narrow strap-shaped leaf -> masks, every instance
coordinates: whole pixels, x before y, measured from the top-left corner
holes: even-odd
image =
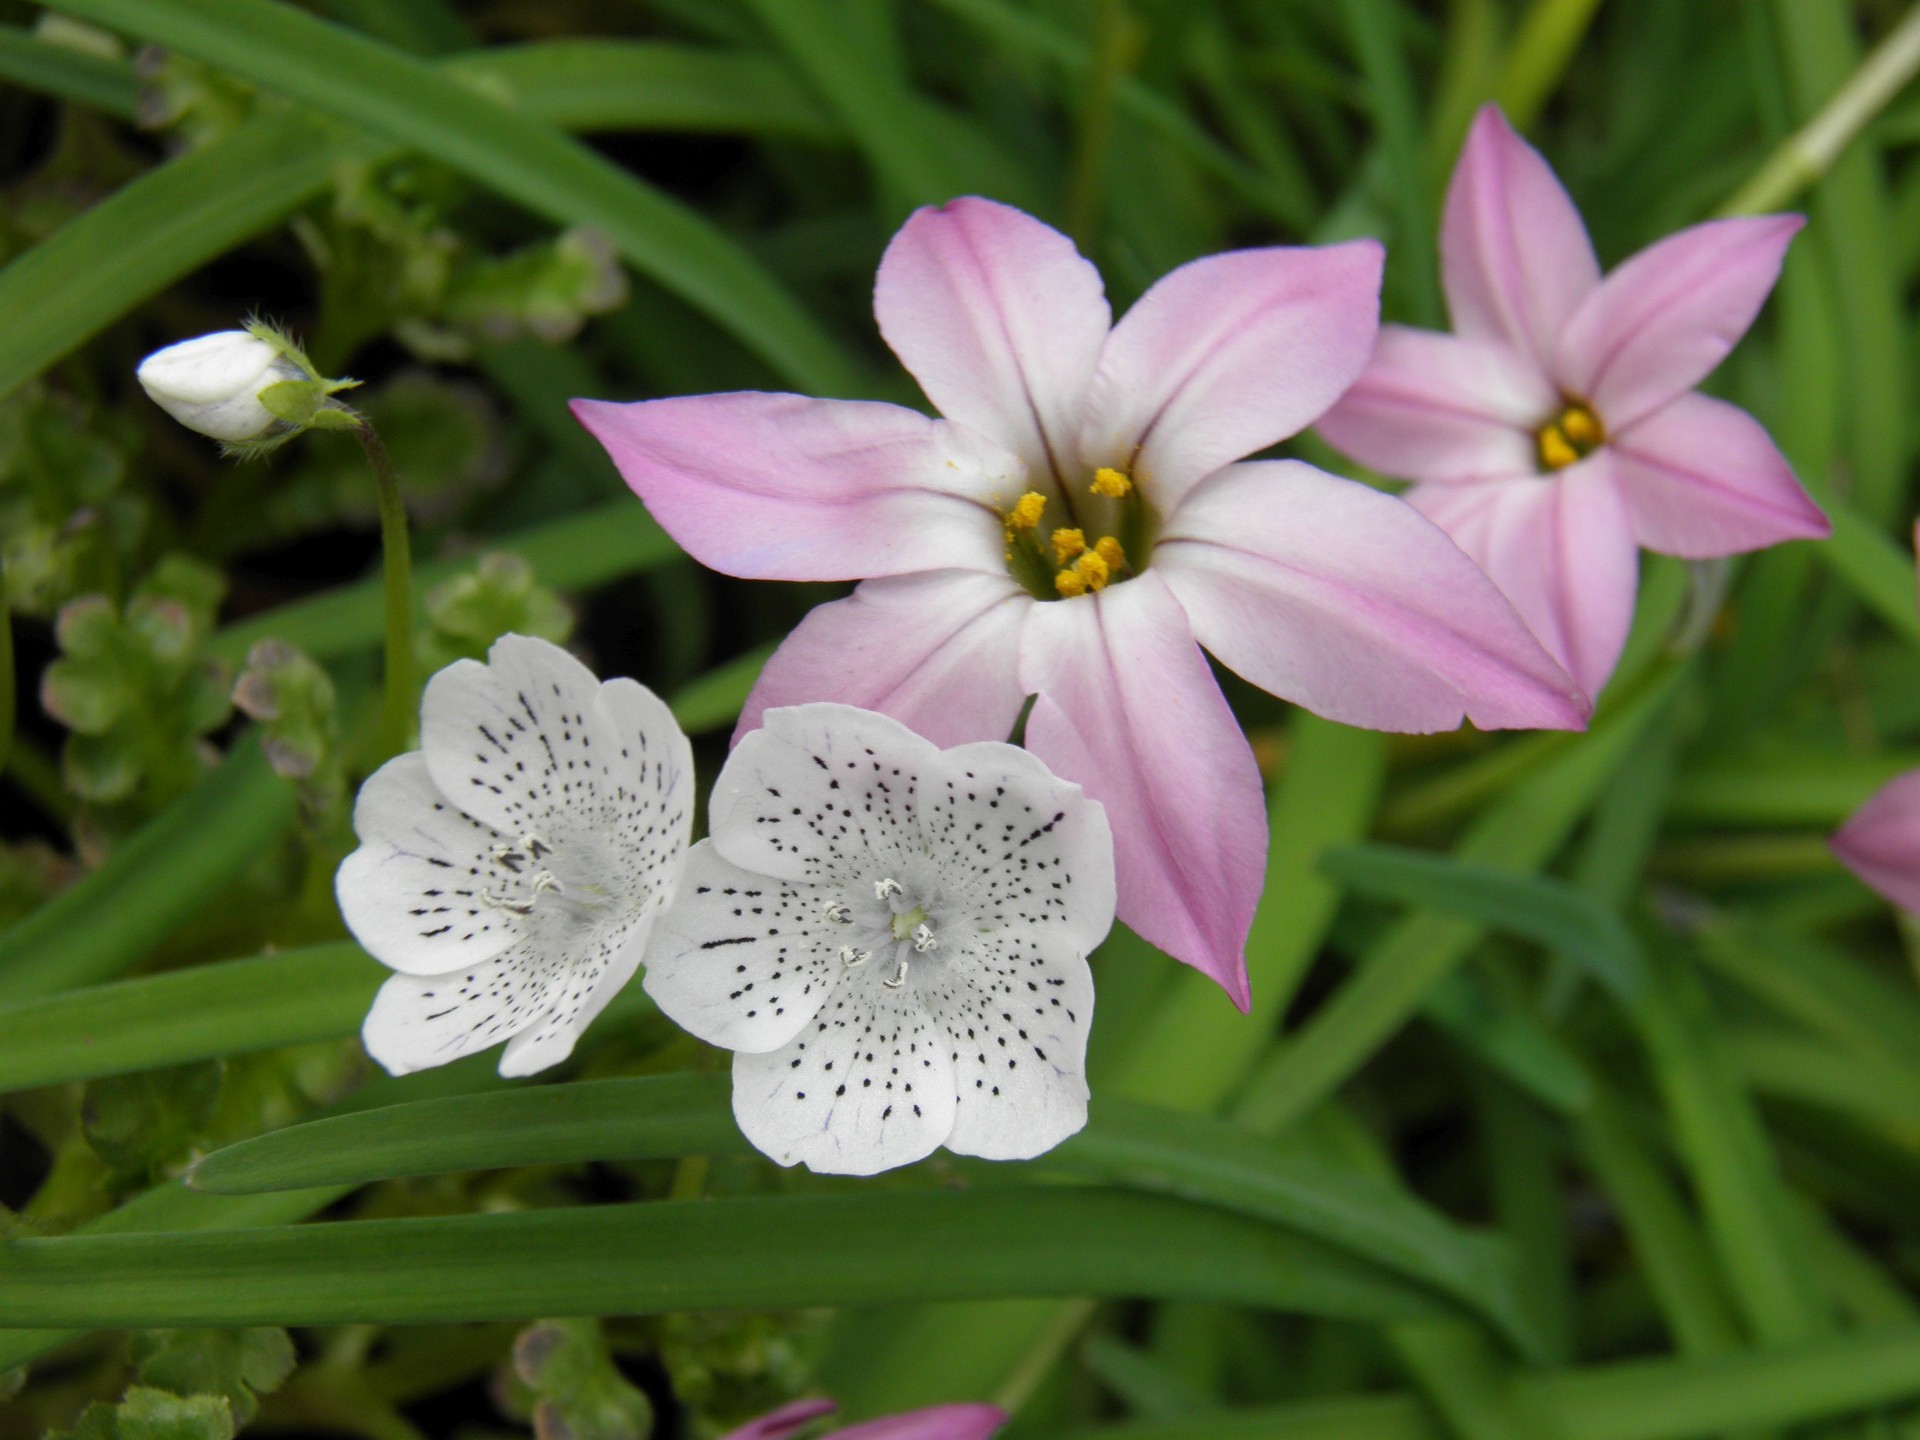
[[[225,962],[0,1005],[0,1093],[349,1035],[358,1027],[386,971],[349,942]]]
[[[1565,953],[1616,994],[1631,1000],[1641,988],[1645,966],[1637,941],[1612,909],[1552,878],[1499,869],[1486,864],[1379,845],[1361,845],[1327,852],[1321,863],[1327,872],[1359,893],[1473,920],[1487,928],[1524,938]]]
[[[858,388],[849,362],[786,288],[730,238],[703,218],[540,120],[501,105],[398,50],[269,0],[173,0],[161,7],[135,0],[71,0],[71,13],[174,48],[446,163],[478,182],[557,222],[602,228],[627,262],[724,326],[747,347],[796,383],[816,393],[846,394]]]
[[[298,807],[294,788],[271,770],[255,737],[247,737],[216,769],[118,848],[98,869],[0,935],[0,1000],[19,1000],[116,977],[202,909],[293,825]]]
[[[129,64],[43,40],[16,26],[0,26],[0,79],[94,107],[118,118],[133,119],[137,102],[138,82]]]
[[[1768,1347],[1706,1360],[1650,1359],[1515,1377],[1512,1388],[1525,1413],[1541,1417],[1543,1432],[1557,1440],[1679,1440],[1847,1417],[1920,1396],[1920,1328],[1901,1328],[1790,1347]],[[1187,1420],[1093,1427],[1067,1432],[1060,1440],[1443,1440],[1451,1434],[1413,1395],[1345,1396],[1241,1411],[1213,1412]]]
[[[1479,924],[1450,915],[1416,915],[1395,928],[1369,950],[1359,970],[1249,1086],[1240,1110],[1255,1128],[1277,1130],[1327,1096],[1418,1010],[1430,990],[1465,958],[1483,933]],[[1560,847],[1645,727],[1663,713],[1685,671],[1677,668],[1656,680],[1543,770],[1486,810],[1458,847],[1459,858],[1522,870],[1537,869]]]
[[[1092,1188],[1061,1187],[667,1202],[203,1233],[25,1239],[0,1245],[0,1314],[32,1327],[454,1322],[575,1314],[643,1314],[677,1310],[871,1304],[917,1299],[1059,1296],[1187,1298],[1373,1321],[1445,1313],[1430,1293],[1326,1246],[1214,1208],[1168,1198]]]
[[[233,246],[267,229],[325,190],[334,166],[348,158],[376,160],[399,153],[399,146],[307,113],[283,112],[259,115],[217,140],[170,159],[94,205],[0,270],[0,311],[11,318],[0,334],[0,395],[46,368],[133,307]],[[765,58],[682,50],[664,45],[559,42],[492,49],[452,58],[441,66],[457,83],[505,95],[530,119],[578,127],[700,129],[723,132],[814,135],[833,126],[783,71],[769,72]],[[140,234],[143,244],[127,247],[128,234]]]
[[[607,1160],[752,1153],[731,1118],[727,1076],[673,1075],[598,1081],[435,1100],[371,1110],[285,1129],[232,1145],[201,1160],[190,1180],[199,1189],[229,1193],[318,1185],[352,1184],[452,1170]],[[1221,1122],[1120,1102],[1102,1102],[1086,1130],[1043,1159],[1045,1168],[1205,1202],[1313,1236],[1457,1298],[1522,1336],[1507,1253],[1493,1238],[1464,1231],[1412,1197],[1359,1174],[1296,1155]]]

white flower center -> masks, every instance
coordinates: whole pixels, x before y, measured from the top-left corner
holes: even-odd
[[[882,985],[892,990],[904,987],[918,957],[932,956],[941,947],[939,932],[944,914],[950,923],[955,918],[935,875],[910,876],[905,880],[889,873],[845,887],[840,897],[825,901],[819,909],[823,919],[848,928],[849,940],[837,948],[837,956],[847,969],[857,969],[880,956]]]
[[[569,864],[559,849],[541,835],[530,832],[513,841],[496,843],[489,852],[495,872],[480,898],[490,907],[523,917],[550,916],[579,925],[593,925],[613,906],[616,896],[590,872],[605,870],[591,865]]]

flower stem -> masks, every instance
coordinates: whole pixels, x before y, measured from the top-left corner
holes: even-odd
[[[1920,70],[1920,5],[1916,5],[1816,114],[1777,147],[1771,156],[1717,212],[1722,217],[1753,215],[1776,210],[1823,177],[1851,141]]]
[[[1127,9],[1125,0],[1096,0],[1092,74],[1086,80],[1069,191],[1065,204],[1067,230],[1084,252],[1092,247],[1097,237],[1104,199],[1119,85],[1136,64],[1145,46],[1145,28]]]
[[[411,549],[407,519],[391,457],[371,422],[363,420],[351,430],[361,444],[376,479],[382,539],[385,610],[385,689],[381,735],[381,756],[391,756],[407,749],[411,743],[416,699],[413,629]]]
[[[16,682],[10,611],[7,601],[4,561],[0,561],[0,772],[4,772],[11,749],[16,715]]]

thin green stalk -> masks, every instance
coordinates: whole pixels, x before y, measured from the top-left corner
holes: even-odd
[[[364,420],[351,431],[362,447],[375,476],[380,516],[385,614],[385,664],[381,754],[388,757],[408,749],[411,741],[416,703],[416,683],[412,615],[412,559],[407,516],[391,457],[372,423]]]
[[[16,716],[16,682],[10,610],[7,601],[5,565],[0,561],[0,773],[4,773],[11,750]]]
[[[1528,13],[1508,53],[1496,95],[1514,125],[1524,128],[1532,122],[1558,85],[1586,33],[1600,5],[1600,0],[1537,0]]]
[[[1721,216],[1757,215],[1781,208],[1823,177],[1851,141],[1920,70],[1920,5],[1916,5],[1818,112],[1776,148],[1766,161],[1718,210]]]
[[[1124,0],[1096,0],[1092,69],[1085,83],[1065,214],[1068,232],[1084,252],[1096,243],[1103,210],[1120,82],[1135,66],[1145,45],[1145,25],[1130,12]]]

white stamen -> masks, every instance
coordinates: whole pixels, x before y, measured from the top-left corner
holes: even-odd
[[[531,902],[523,903],[512,901],[502,896],[495,895],[491,890],[483,890],[480,897],[483,903],[491,907],[523,916],[530,915],[534,908]]]
[[[563,894],[565,890],[563,883],[549,870],[541,870],[533,879],[531,889],[535,895],[550,891],[556,894]]]
[[[924,922],[915,927],[911,937],[914,950],[919,953],[927,953],[937,948],[938,942],[930,927]]]
[[[554,853],[553,847],[536,834],[530,832],[521,837],[519,844],[521,848],[529,858],[538,859],[541,855]]]
[[[835,900],[826,902],[822,907],[822,917],[831,923],[844,925],[852,923],[852,913],[849,906],[842,902]]]
[[[898,968],[894,976],[881,982],[887,988],[899,989],[904,983],[908,972],[908,961],[903,955],[898,962]]]
[[[875,882],[875,891],[876,899],[883,901],[904,893],[903,888],[897,880],[890,878],[884,878]]]
[[[517,874],[524,857],[516,845],[503,842],[491,847],[490,855],[494,862]]]
[[[838,954],[840,959],[847,968],[855,968],[868,962],[872,957],[871,950],[857,948],[851,945],[844,945],[839,948]]]

